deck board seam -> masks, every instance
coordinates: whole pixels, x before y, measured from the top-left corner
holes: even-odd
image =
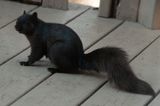
[[[65,23],[66,26],[68,24],[77,18],[85,13],[91,9],[91,7],[87,7],[89,8],[85,10],[81,12],[81,13],[70,19],[66,22]]]
[[[81,106],[84,102],[85,104],[85,100],[86,101],[91,97],[101,88],[109,81],[107,80],[105,81],[99,86],[91,93],[82,101],[78,104],[77,105],[77,106]]]
[[[144,106],[147,106],[152,103],[155,98],[159,95],[160,95],[160,91],[159,89],[155,96],[150,99],[149,100]]]
[[[6,106],[10,106],[19,100],[31,91],[37,87],[42,83],[53,75],[55,74],[51,74],[47,76],[35,85],[31,88],[29,89],[21,95],[19,96],[11,102],[6,105]]]
[[[85,51],[92,47],[93,46],[104,38],[108,36],[110,35],[108,34],[110,34],[114,31],[118,29],[122,24],[124,24],[125,21],[123,21],[121,22],[109,31],[106,33],[101,37],[95,41],[83,50],[85,50]]]
[[[145,47],[136,55],[129,61],[132,61],[138,57],[141,53],[146,52],[144,51],[148,48],[156,41],[160,38],[160,35],[159,35]]]

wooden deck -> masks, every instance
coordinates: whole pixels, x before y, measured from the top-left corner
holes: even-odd
[[[69,11],[65,11],[45,8],[39,7],[1,0],[0,3],[0,63],[0,106],[142,106],[146,105],[153,106],[159,106],[160,102],[160,34],[160,30],[150,30],[137,23],[127,22],[111,19],[106,19],[97,17],[98,11],[86,6],[71,4]],[[83,43],[86,52],[89,52],[97,48],[108,46],[113,46],[120,47],[127,51],[129,55],[130,63],[135,72],[138,77],[146,81],[152,85],[157,94],[157,95],[154,99],[150,96],[139,95],[123,92],[118,90],[111,86],[108,82],[107,77],[99,75],[83,75],[61,74],[57,73],[52,75],[46,70],[50,65],[49,60],[43,59],[35,64],[38,66],[30,67],[24,67],[19,65],[19,61],[26,60],[29,54],[30,50],[28,42],[24,36],[15,31],[14,27],[16,19],[22,14],[24,10],[31,12],[37,11],[40,18],[48,22],[55,22],[65,24],[70,27],[74,29],[79,35]]]

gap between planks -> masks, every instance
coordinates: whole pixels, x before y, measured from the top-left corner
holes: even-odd
[[[84,103],[91,97],[100,89],[102,88],[100,87],[106,86],[104,85],[108,83],[108,80],[106,80],[103,84],[98,87],[96,88],[98,89],[96,89],[88,96],[80,103],[76,106],[80,106]],[[149,47],[156,41],[159,39],[160,39],[160,35],[157,37],[152,41],[150,42],[152,43],[150,43],[145,47],[138,53],[137,54],[137,55],[132,58],[129,62],[130,63],[135,59]],[[156,96],[152,97],[148,100],[144,106],[148,106],[158,95],[159,93],[160,95],[160,89],[156,94]],[[123,24],[122,22],[121,26]],[[105,37],[104,35],[103,39]],[[93,43],[92,47],[94,45]],[[88,50],[90,48],[89,46]],[[117,28],[118,28],[118,27],[117,26]],[[109,35],[108,34],[108,36],[109,36]],[[97,43],[97,42],[96,41],[96,43]]]
[[[31,91],[35,88],[46,80],[54,74],[50,74],[50,75],[41,80],[41,81],[28,90],[24,93],[11,102],[6,105],[6,106],[10,106],[20,99]]]
[[[103,34],[105,35],[101,37],[91,44],[85,49],[85,51],[92,47],[93,46],[97,43],[104,38],[117,29],[123,24],[124,24],[125,21],[120,22],[117,26],[116,26],[105,34]]]
[[[146,106],[150,105],[153,100],[159,95],[160,95],[160,90],[159,90],[156,95],[149,100],[144,106]]]

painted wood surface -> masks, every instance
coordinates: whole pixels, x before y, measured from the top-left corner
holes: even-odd
[[[160,102],[160,95],[159,95],[148,105],[151,106],[159,106]]]
[[[75,30],[77,32],[81,39],[83,43],[84,47],[85,47],[89,48],[87,47],[91,46],[91,44],[96,42],[96,40],[102,37],[108,33],[109,32],[110,32],[118,26],[116,25],[120,25],[122,22],[123,21],[113,19],[109,19],[97,17],[98,11],[96,10],[89,10],[91,11],[87,11],[86,14],[84,14],[80,16],[75,20],[69,23],[68,26]]]

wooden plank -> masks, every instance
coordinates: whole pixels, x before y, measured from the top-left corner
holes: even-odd
[[[49,65],[47,64],[46,66],[46,60],[38,62],[36,66],[32,67],[24,67],[20,66],[18,62],[27,59],[27,56],[29,51],[27,51],[18,56],[0,67],[0,79],[2,78],[4,80],[0,80],[0,85],[1,85],[0,90],[0,106],[4,106],[16,100],[20,97],[22,96],[35,86],[46,78],[50,76],[50,72],[49,74],[46,69]],[[102,82],[103,77],[99,77],[87,75],[86,76],[82,75],[73,75],[61,74],[57,74],[47,80],[47,86],[46,86],[51,92],[46,91],[45,93],[48,95],[45,96],[51,99],[44,99],[47,104],[51,101],[54,102],[53,105],[52,103],[49,105],[53,106],[55,102],[60,100],[67,104],[74,104],[79,102],[77,101],[80,101],[89,94],[89,92],[94,90],[97,86],[101,85],[100,81]],[[79,25],[83,25],[85,21],[86,22],[96,22],[94,23],[89,23],[86,27],[90,26],[90,29],[92,26],[92,30],[95,26],[95,31],[89,33],[87,30],[83,30],[85,34],[86,31],[91,36],[94,32],[96,33],[97,29],[96,25],[100,22],[104,22],[105,24],[101,24],[100,26],[106,28],[106,31],[110,31],[107,29],[111,29],[110,30],[116,26],[121,22],[113,19],[114,22],[109,22],[112,20],[105,22],[106,21],[100,18],[99,17],[98,19],[96,14],[92,15],[94,16],[93,18],[91,14],[92,13],[88,12],[82,15],[84,15],[84,16],[82,16],[84,22],[76,24],[77,25],[76,29]],[[52,18],[54,21],[54,16],[50,15],[48,11],[48,9],[46,9],[42,11],[41,7],[38,11],[40,17],[42,17],[46,20],[50,20]],[[62,17],[59,17],[59,18],[61,22],[65,21],[60,18],[65,17],[69,15],[69,13],[68,12],[64,12],[65,15],[59,14],[56,14]],[[94,38],[90,36],[87,38],[93,40],[94,42],[96,38],[98,38],[99,37]],[[33,99],[31,100],[35,100],[35,102],[39,102],[39,99],[42,97],[38,97],[37,100]],[[56,13],[53,8],[52,11],[55,16],[57,11]],[[20,46],[16,45],[14,49],[20,48],[18,47]],[[79,90],[82,91],[83,89],[82,95],[80,95]],[[86,18],[85,16],[88,16],[91,15],[91,18]],[[75,13],[77,14],[75,9],[75,11],[70,13],[70,15],[72,15],[71,13]],[[32,106],[41,105],[39,104],[33,104]],[[75,20],[80,20],[82,19],[78,18],[74,20],[77,21]],[[8,30],[6,33],[11,30],[6,27]],[[23,37],[22,41],[24,42],[24,39],[27,39]],[[23,104],[25,105],[29,106],[28,101],[27,104]],[[43,103],[44,101],[41,101],[42,105],[44,106]],[[78,32],[82,32],[80,28]],[[88,41],[88,44],[89,44],[93,43]],[[85,47],[85,48],[89,46],[87,45],[83,46]],[[83,81],[83,79],[89,80],[87,81]],[[75,86],[78,90],[74,90]],[[73,95],[71,95],[71,91],[73,91]],[[72,96],[70,97],[65,97],[69,95],[70,95]],[[80,89],[77,88],[81,85]],[[62,86],[64,83],[64,89]],[[116,24],[112,25],[110,25],[114,23]],[[101,32],[99,38],[100,37],[102,33]],[[43,65],[41,67],[41,64],[45,64]],[[50,87],[54,87],[52,88],[50,90]],[[39,96],[42,94],[40,92]],[[90,14],[89,15],[85,15],[86,14]],[[10,34],[8,33],[8,35],[12,35]],[[18,43],[19,45],[22,43]],[[46,83],[44,83],[45,87]],[[75,102],[71,101],[75,100]],[[19,41],[19,38],[18,40],[15,41]],[[55,99],[51,98],[54,97]],[[51,95],[49,95],[50,92]],[[19,36],[21,35],[16,35]],[[11,44],[14,45],[16,44]],[[68,92],[69,94],[66,93]]]
[[[67,10],[68,8],[68,0],[43,0],[42,5],[43,7],[47,7],[59,9]]]
[[[100,89],[90,98],[81,106],[143,106],[147,103],[150,98],[151,100],[151,96],[147,96],[135,94],[132,94],[121,91],[114,88],[108,83],[107,83]],[[154,88],[156,92],[160,89],[160,77],[159,79],[160,73],[159,67],[160,61],[159,57],[160,49],[160,39],[159,39],[154,43],[142,53],[134,60],[131,63],[131,65],[136,75],[140,78],[148,82]],[[131,38],[135,43],[137,47],[144,43],[144,41],[154,39],[150,38],[147,38],[146,37],[149,36],[158,35],[158,33],[153,31],[149,31],[146,29],[141,32],[141,28],[138,28],[137,26],[137,31],[138,29],[141,33],[138,34],[137,39],[133,39]],[[131,33],[130,37],[134,35],[135,31]],[[129,48],[135,50],[134,46]],[[141,40],[142,41],[138,43],[137,40],[138,40],[141,39]],[[128,42],[128,44],[129,44],[133,42]],[[124,30],[127,31],[127,29]],[[121,31],[122,33],[124,32],[122,31]],[[144,40],[145,37],[146,38],[146,39]],[[137,41],[137,45],[136,43]],[[147,34],[148,32],[148,35]]]
[[[50,74],[47,70],[46,68],[49,66],[50,66],[49,63],[43,60],[34,64],[37,66],[31,67],[23,67],[19,65],[19,62],[27,59],[28,53],[29,55],[30,50],[27,50],[26,52],[18,56],[7,63],[1,66],[0,69],[0,89],[0,106],[6,106],[11,103],[15,100],[20,96],[24,94],[33,87],[42,81],[47,77],[51,75]]]
[[[19,34],[14,28],[15,23],[12,23],[12,24],[0,30],[0,43],[1,41],[0,48],[0,64],[4,62],[5,61],[18,53],[24,49],[29,45],[28,42],[24,36],[24,35]],[[71,5],[71,9],[68,11],[64,11],[53,9],[42,8],[42,7],[36,10],[38,13],[39,17],[45,21],[52,22],[62,23],[63,24],[67,22],[78,15],[82,12],[88,9],[89,8],[85,6],[75,5]],[[23,13],[22,11],[21,15]],[[2,20],[4,19],[3,17]],[[2,11],[1,9],[0,11]],[[1,22],[1,18],[0,20]]]
[[[97,17],[98,11],[96,10],[89,10],[91,11],[87,11],[86,14],[84,14],[80,16],[75,20],[69,23],[68,26],[75,30],[77,32],[81,39],[83,43],[84,47],[88,48],[88,47],[98,39],[102,37],[112,30],[113,29],[123,21],[121,21],[113,19],[109,19]]]
[[[131,59],[137,54],[147,45],[152,41],[159,35],[159,31],[154,31],[147,29],[141,25],[137,23],[127,22],[126,21],[123,25],[116,30],[110,34],[105,38],[99,42],[89,49],[88,48],[87,52],[90,52],[98,48],[106,46],[114,46],[122,48],[128,53],[130,59]]]
[[[149,28],[154,29],[160,29],[160,10],[159,12],[160,8],[160,1],[158,0],[141,0],[139,13],[139,17],[138,19],[139,23],[140,23]]]
[[[29,106],[27,105],[34,106],[45,106],[43,105],[52,106],[76,106],[83,101],[86,97],[94,92],[97,87],[106,81],[106,77],[98,77],[85,75],[81,75],[61,74],[55,74],[48,79],[40,85],[38,86],[19,100],[12,105],[13,106]],[[107,41],[116,43],[113,45],[121,45],[128,44],[127,48],[130,54],[132,54],[134,48],[135,53],[133,57],[138,53],[140,52],[139,48],[143,49],[146,45],[147,45],[154,39],[158,36],[158,33],[145,29],[141,26],[137,24],[133,23],[125,23],[120,27],[116,30],[116,34],[115,31],[109,35],[107,36],[105,40],[101,40],[106,44],[100,46],[105,46],[107,45]],[[101,105],[98,100],[94,101],[100,104],[95,104],[95,106]],[[84,23],[79,23],[81,24],[77,24],[77,26],[79,26]],[[91,35],[89,39],[93,39]],[[106,96],[113,96],[111,95],[107,95],[106,93]],[[131,35],[131,32],[133,33],[135,34]],[[112,92],[117,92],[112,88],[114,91]],[[105,98],[101,99],[105,101]],[[138,48],[133,47],[135,46],[137,47]],[[90,106],[94,106],[94,105],[90,105]],[[138,44],[137,43],[140,45],[136,46],[137,45]],[[124,38],[123,39],[123,40],[120,39]],[[86,106],[86,104],[83,105]],[[138,40],[137,38],[138,35]],[[136,38],[136,43],[135,41]]]
[[[36,10],[37,11],[40,18],[47,22],[57,23],[61,23],[63,24],[71,20],[80,14],[84,12],[88,9],[90,8],[90,7],[82,5],[70,3],[69,6],[69,10],[67,11],[60,10],[49,8],[45,8],[41,7]]]
[[[160,103],[160,95],[159,95],[147,106],[158,106]]]
[[[22,14],[24,10],[28,11],[31,10],[37,6],[31,5],[27,5],[19,3],[17,3],[9,1],[0,1],[0,15],[1,13],[0,20],[0,27],[1,27],[7,24],[12,21],[18,17]]]
[[[55,75],[46,80],[45,83],[44,83],[37,87],[28,94],[23,98],[19,100],[11,106],[45,106],[43,105],[52,106],[77,106],[80,102],[81,101],[96,88],[101,84],[102,80],[104,81],[103,77],[99,77],[84,75],[80,75],[62,74],[55,74]]]

